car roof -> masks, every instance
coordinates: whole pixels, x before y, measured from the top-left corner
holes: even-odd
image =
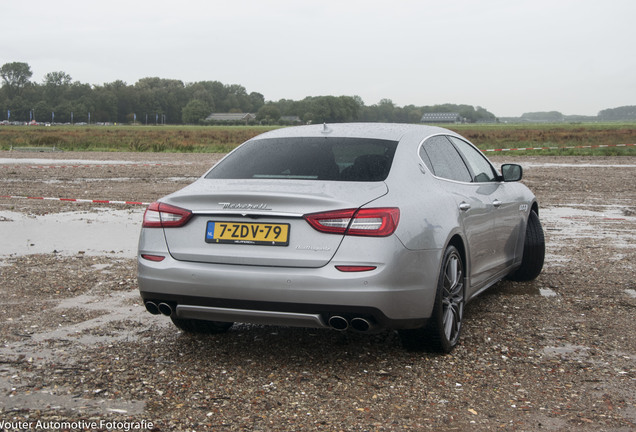
[[[359,138],[382,139],[399,141],[406,135],[418,135],[424,137],[441,133],[455,134],[447,129],[438,127],[422,125],[393,123],[326,123],[322,124],[290,127],[273,130],[255,137],[256,139],[277,138],[306,137],[336,137]]]

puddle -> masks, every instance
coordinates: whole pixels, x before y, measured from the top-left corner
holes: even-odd
[[[548,288],[539,288],[539,292],[541,296],[546,297],[555,297],[559,295],[554,291]]]
[[[592,205],[588,206],[573,204],[567,204],[557,207],[548,207],[541,209],[540,215],[544,228],[549,235],[563,239],[581,238],[602,239],[611,240],[614,246],[620,248],[633,248],[636,244],[636,235],[632,229],[636,222],[636,218],[630,214],[631,210],[622,205],[606,205],[600,206]],[[595,210],[591,208],[601,208],[602,210]]]
[[[162,327],[172,324],[161,315],[154,316],[147,313],[141,303],[138,290],[131,291],[111,293],[107,295],[94,295],[86,294],[62,300],[54,309],[63,315],[67,310],[76,308],[91,311],[104,312],[97,316],[86,320],[49,329],[36,330],[24,341],[14,342],[0,347],[0,356],[14,356],[19,355],[23,358],[30,358],[36,361],[50,361],[59,360],[60,355],[69,355],[71,346],[75,349],[82,347],[88,347],[119,342],[137,341],[146,329],[153,326]],[[108,327],[113,324],[117,325],[116,332]],[[127,323],[126,327],[121,329],[121,323]]]
[[[143,312],[143,306],[132,302],[139,298],[139,292],[133,291],[95,295],[83,294],[76,297],[64,299],[55,308],[62,314],[66,309],[79,308],[92,311],[105,311],[102,315],[88,320],[34,333],[26,340],[8,343],[0,346],[0,358],[13,359],[17,362],[26,362],[31,365],[28,369],[12,367],[9,360],[5,366],[0,368],[0,391],[4,396],[0,400],[0,411],[47,408],[52,410],[71,411],[87,414],[105,415],[114,414],[142,414],[145,409],[145,401],[116,399],[105,390],[98,388],[77,393],[65,387],[48,387],[36,388],[28,385],[39,368],[44,367],[60,368],[54,373],[62,375],[83,367],[77,354],[79,349],[91,349],[102,344],[112,345],[117,343],[140,340],[150,328],[171,326],[164,316],[154,316]],[[109,329],[113,324],[117,326]]]
[[[76,345],[94,346],[99,344],[137,340],[140,328],[146,328],[152,324],[163,326],[170,322],[160,315],[155,316],[145,313],[145,308],[139,304],[133,304],[132,300],[140,300],[138,290],[125,292],[113,293],[107,296],[82,295],[62,300],[55,309],[61,310],[79,308],[90,311],[106,311],[107,313],[85,321],[51,330],[33,334],[31,338],[31,343],[41,343],[49,341],[71,340]],[[138,323],[140,327],[132,325],[130,330],[118,329],[117,334],[106,331],[108,324],[122,322]]]
[[[549,207],[541,210],[542,215],[546,210],[551,216],[569,219],[582,219],[586,218],[598,220],[634,220],[636,218],[625,215],[626,206],[617,205],[599,205],[593,207],[599,207],[603,209],[602,211],[589,210],[584,207],[589,207],[591,206],[579,204],[564,204],[557,207]]]
[[[125,414],[130,415],[143,413],[145,408],[145,402],[141,401],[131,401],[116,399],[84,399],[82,394],[72,395],[72,391],[63,387],[57,387],[53,390],[40,390],[22,394],[10,395],[4,399],[0,405],[5,411],[30,409],[37,410],[45,407],[55,410],[69,410],[75,412],[95,414]]]
[[[547,252],[546,251],[544,264],[544,268],[563,267],[568,267],[568,264],[573,260],[569,257],[566,257],[562,255],[558,255]]]
[[[543,297],[548,298],[558,297],[560,295],[557,292],[549,288],[541,288],[537,287],[533,284],[521,284],[516,286],[511,290],[507,293],[511,295],[522,295],[539,296]]]
[[[581,360],[586,359],[590,356],[589,352],[590,348],[583,346],[568,344],[563,346],[545,347],[543,350],[544,354],[549,357],[557,357],[570,359],[575,360]]]
[[[106,255],[116,257],[132,258],[136,256],[137,245],[144,209],[133,209],[119,210],[98,208],[88,212],[70,212],[50,214],[38,216],[29,216],[22,213],[7,211],[0,211],[0,257],[54,252],[67,255],[82,253],[93,256],[98,255]]]

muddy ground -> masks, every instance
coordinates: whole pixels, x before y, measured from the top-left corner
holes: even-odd
[[[393,331],[370,335],[308,329],[238,325],[222,336],[190,336],[179,332],[166,318],[146,313],[136,290],[134,243],[144,206],[14,198],[35,197],[150,202],[191,182],[218,159],[218,155],[55,153],[0,153],[0,237],[15,239],[0,245],[0,293],[4,310],[0,318],[0,422],[12,422],[6,430],[38,427],[97,430],[125,430],[136,426],[144,430],[171,431],[266,431],[313,430],[336,431],[432,430],[563,431],[636,431],[636,328],[634,321],[636,302],[636,157],[606,158],[566,157],[492,157],[497,165],[510,160],[524,165],[524,182],[533,189],[539,200],[547,242],[545,269],[536,281],[525,283],[502,282],[468,305],[461,343],[451,355],[406,352]],[[125,234],[121,248],[109,245],[101,249],[104,226],[99,220],[128,214],[127,222],[116,219],[106,231],[114,237],[127,226],[134,234]],[[69,214],[95,229],[60,235],[68,241],[50,245],[46,236],[58,234]],[[61,221],[56,229],[50,219]]]

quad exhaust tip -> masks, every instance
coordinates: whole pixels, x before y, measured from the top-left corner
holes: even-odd
[[[166,316],[171,316],[173,312],[173,310],[172,306],[167,303],[161,302],[163,303],[159,303],[158,308],[161,313]]]
[[[344,331],[350,328],[356,331],[361,332],[368,332],[373,330],[376,326],[372,320],[366,318],[360,317],[355,317],[350,320],[342,316],[334,315],[329,318],[328,323],[331,328],[338,331]]]
[[[366,319],[359,317],[357,317],[352,319],[350,324],[353,329],[360,332],[366,332],[370,330],[371,330],[372,326],[370,322]]]
[[[151,301],[147,301],[146,303],[145,301],[145,307],[148,312],[154,315],[158,315],[162,312],[160,312],[157,304]]]
[[[173,307],[169,304],[164,302],[158,303],[158,304],[152,301],[145,301],[145,307],[148,312],[154,315],[162,314],[166,316],[171,316],[173,313]]]
[[[349,323],[347,319],[341,316],[334,315],[329,318],[328,322],[331,328],[338,331],[344,331],[348,329],[349,327]]]

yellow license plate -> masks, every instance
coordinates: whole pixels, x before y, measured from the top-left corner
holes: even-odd
[[[208,243],[220,243],[277,246],[287,246],[289,243],[289,224],[251,223],[222,222],[216,221],[208,221],[207,226],[205,240]]]

